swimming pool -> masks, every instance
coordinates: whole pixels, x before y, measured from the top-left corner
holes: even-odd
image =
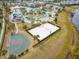
[[[31,42],[29,38],[25,35],[18,33],[20,34],[16,34],[10,35],[10,36],[8,44],[8,51],[9,55],[13,55],[11,54],[16,55],[17,55],[23,52],[27,49],[29,48]]]

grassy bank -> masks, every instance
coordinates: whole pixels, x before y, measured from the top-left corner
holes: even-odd
[[[67,13],[63,12],[61,12],[58,17],[59,20],[65,24],[60,23],[62,24],[60,25],[63,25],[65,27],[66,26],[67,33],[65,37],[64,36],[65,41],[63,46],[60,52],[54,59],[64,59],[66,53],[69,49],[71,44],[72,36],[72,31],[71,33],[72,26],[69,21],[69,15]],[[63,30],[65,30],[64,28]],[[64,16],[63,17],[63,15],[64,15]],[[62,21],[63,20],[65,21]]]
[[[61,19],[63,19],[68,22],[63,24],[67,26],[67,30],[69,31],[67,32],[67,36],[65,37],[66,40],[65,40],[65,42],[62,49],[61,50],[60,53],[55,57],[55,59],[64,59],[67,53],[67,52],[69,49],[72,49],[73,47],[71,47],[71,40],[72,40],[72,37],[74,37],[72,35],[71,29],[75,29],[76,30],[76,27],[73,26],[74,25],[69,23],[69,20],[68,19],[71,16],[67,14],[61,13],[61,15],[63,15],[68,17],[63,17]],[[72,58],[69,58],[69,59],[72,59],[73,58],[73,59],[76,59],[77,55],[79,55],[79,50],[78,49],[79,48],[79,36],[78,35],[79,35],[79,32],[78,31],[75,32],[77,36],[77,39],[74,39],[77,40],[76,46],[74,46],[75,49],[72,50]],[[74,11],[75,9],[78,9],[78,7],[76,6],[67,7],[65,8],[66,11],[71,12],[71,11]],[[61,16],[60,17],[61,17]],[[77,33],[76,32],[77,32]],[[78,33],[78,34],[77,34]],[[78,39],[78,40],[77,39]]]

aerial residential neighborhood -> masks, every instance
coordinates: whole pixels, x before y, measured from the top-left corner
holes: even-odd
[[[0,0],[0,59],[79,59],[79,1],[77,0]]]

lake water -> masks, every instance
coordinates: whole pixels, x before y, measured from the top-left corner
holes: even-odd
[[[26,36],[22,34],[14,34],[10,36],[9,42],[8,45],[9,43],[8,48],[9,46],[8,52],[11,56],[12,53],[14,55],[19,54],[23,52],[27,49],[29,48],[27,47],[29,47],[31,42],[29,38]]]
[[[76,25],[76,26],[79,31],[79,10],[75,10],[74,13],[75,13],[73,17],[72,18],[72,23]]]

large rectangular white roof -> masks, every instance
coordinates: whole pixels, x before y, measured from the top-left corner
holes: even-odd
[[[27,31],[30,33],[34,36],[39,36],[37,37],[39,40],[40,41],[44,39],[56,31],[59,30],[59,27],[53,25],[49,23],[44,23],[46,24],[43,24],[39,26],[29,30]]]

